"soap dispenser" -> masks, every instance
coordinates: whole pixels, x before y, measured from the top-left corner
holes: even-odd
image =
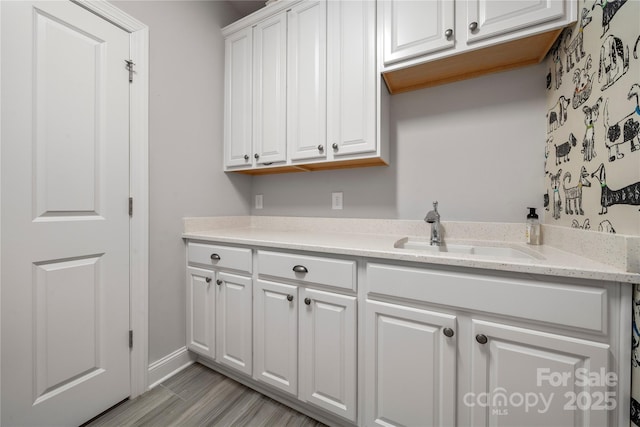
[[[532,245],[540,245],[540,225],[537,213],[536,212],[536,208],[529,207],[529,212],[527,216],[526,227],[526,243]]]

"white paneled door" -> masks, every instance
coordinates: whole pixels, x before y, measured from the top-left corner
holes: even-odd
[[[29,2],[2,2],[1,6],[2,74],[2,249],[2,358],[2,425],[78,425],[128,396],[130,392],[128,331],[129,327],[129,74],[124,63],[129,57],[129,34],[74,3],[61,1]]]

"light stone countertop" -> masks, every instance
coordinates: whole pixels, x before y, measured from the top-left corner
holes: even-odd
[[[429,253],[417,250],[395,248],[394,244],[400,239],[409,236],[428,240],[429,227],[421,221],[333,219],[312,218],[263,217],[241,217],[185,218],[183,238],[196,240],[270,248],[353,256],[391,261],[395,260],[447,266],[472,268],[583,279],[610,281],[629,283],[640,283],[640,274],[628,271],[621,265],[613,265],[601,262],[548,245],[533,246],[525,244],[521,235],[525,224],[466,223],[443,223],[445,234],[445,243],[508,247],[530,254],[535,258],[528,259],[504,258],[451,253]],[[626,255],[629,243],[626,238],[616,238],[605,247],[591,248]],[[594,253],[596,259],[606,259],[602,254]],[[555,233],[550,227],[542,232]],[[581,247],[575,242],[570,242],[570,246]]]

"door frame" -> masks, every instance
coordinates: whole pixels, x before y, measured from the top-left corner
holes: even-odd
[[[127,14],[106,0],[69,0],[74,3],[126,31],[130,36],[130,58],[135,64],[135,73],[130,88],[129,120],[130,124],[129,155],[130,172],[129,186],[130,196],[134,201],[134,211],[129,223],[130,279],[130,328],[134,333],[134,345],[130,352],[130,398],[134,398],[147,391],[148,355],[148,311],[149,225],[148,132],[149,88],[149,31],[148,26]],[[0,160],[2,153],[2,143],[0,134]],[[0,276],[0,296],[2,287]],[[0,201],[2,197],[0,185]],[[2,126],[0,118],[0,131]],[[2,220],[0,213],[0,225]]]

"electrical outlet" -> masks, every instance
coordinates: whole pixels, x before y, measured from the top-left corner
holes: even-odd
[[[263,209],[263,195],[261,194],[257,194],[259,195],[255,195],[255,209]]]
[[[342,210],[343,208],[343,192],[332,192],[332,209],[335,210]]]

